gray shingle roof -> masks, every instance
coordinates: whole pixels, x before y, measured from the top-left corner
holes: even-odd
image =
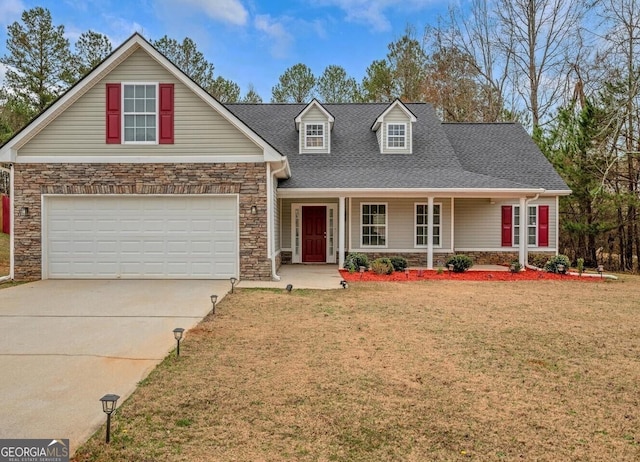
[[[232,104],[225,106],[289,160],[292,177],[279,183],[280,188],[361,188],[365,189],[410,188],[466,188],[493,189],[500,188],[569,190],[522,127],[516,124],[441,124],[430,104],[405,104],[418,119],[413,126],[413,154],[380,154],[375,132],[371,131],[372,124],[389,105],[378,103],[365,104],[327,104],[323,106],[336,118],[331,136],[331,153],[299,154],[297,133],[294,120],[306,104]]]

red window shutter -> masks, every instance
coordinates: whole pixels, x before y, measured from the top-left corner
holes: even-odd
[[[549,205],[539,205],[538,208],[538,247],[548,247],[549,243]]]
[[[513,234],[512,229],[513,216],[512,211],[512,206],[502,206],[502,246],[507,247],[513,246],[512,245],[513,240],[512,237]]]
[[[174,144],[174,84],[159,84],[159,144]]]
[[[106,144],[121,144],[121,85],[118,83],[106,84]]]

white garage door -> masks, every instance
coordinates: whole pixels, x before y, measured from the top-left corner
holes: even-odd
[[[73,196],[57,197],[45,197],[45,207],[44,278],[123,278],[138,279],[152,278],[161,279],[178,278],[219,279],[237,276],[238,246],[237,228],[237,196]]]

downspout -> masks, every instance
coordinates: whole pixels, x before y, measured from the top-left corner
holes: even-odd
[[[276,170],[272,171],[270,169],[271,163],[268,164],[269,179],[268,184],[268,198],[269,196],[268,205],[268,250],[270,257],[272,267],[271,272],[273,281],[280,281],[281,279],[277,273],[276,264],[276,259],[275,242],[273,242],[273,234],[274,220],[272,206],[272,202],[274,190],[274,186],[273,183],[277,175],[287,168],[287,161],[286,157],[282,161],[282,166]]]
[[[524,227],[525,221],[528,216],[528,208],[530,202],[535,201],[539,198],[540,194],[538,192],[533,198],[529,198],[525,200],[525,205],[524,212],[522,209],[520,213],[521,228]],[[521,262],[523,268],[528,267],[528,242],[525,241],[524,250],[524,255],[523,262]]]

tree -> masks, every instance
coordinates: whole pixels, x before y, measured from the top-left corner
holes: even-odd
[[[75,53],[74,57],[79,79],[84,76],[111,54],[112,50],[112,45],[108,37],[104,35],[90,30],[81,34],[75,45]]]
[[[153,46],[200,86],[205,89],[210,88],[214,85],[214,79],[213,75],[214,68],[213,64],[207,61],[203,53],[198,50],[194,41],[186,36],[181,43],[165,35],[160,39],[153,42]]]
[[[413,29],[407,27],[404,35],[396,41],[388,45],[388,49],[387,60],[392,71],[392,76],[398,91],[398,96],[402,101],[409,102],[417,102],[424,101],[422,92],[426,75],[427,56],[421,43],[416,39]]]
[[[240,95],[240,87],[232,81],[223,78],[218,76],[206,90],[221,103],[235,103],[239,101]]]
[[[299,62],[285,71],[279,78],[279,83],[272,88],[272,102],[277,103],[300,103],[309,101],[313,97],[313,93],[316,83],[316,79],[309,67]]]
[[[249,88],[247,92],[243,98],[241,100],[242,103],[257,104],[262,103],[263,101],[259,94],[256,91],[253,85],[249,83]]]
[[[395,99],[397,95],[396,83],[393,76],[393,71],[386,60],[375,60],[367,69],[361,85],[363,94],[362,96],[365,101],[374,102],[389,102]]]
[[[25,107],[30,116],[45,109],[54,99],[67,89],[74,80],[74,73],[71,68],[72,63],[68,40],[64,36],[64,26],[53,26],[50,11],[39,6],[22,13],[21,22],[15,22],[8,26],[7,55],[0,58],[0,62],[6,65],[5,87],[17,106]]]
[[[323,74],[317,79],[316,92],[320,100],[326,103],[342,103],[353,102],[359,100],[359,94],[358,85],[354,78],[349,77],[343,67],[335,65],[330,65],[325,68]]]
[[[514,64],[517,73],[510,73],[511,83],[520,96],[531,116],[534,138],[538,134],[542,123],[547,121],[549,113],[558,103],[565,89],[565,77],[571,67],[572,61],[570,57],[581,54],[580,27],[586,9],[583,0],[499,0],[496,10],[499,26],[498,42],[504,54],[504,59]]]

